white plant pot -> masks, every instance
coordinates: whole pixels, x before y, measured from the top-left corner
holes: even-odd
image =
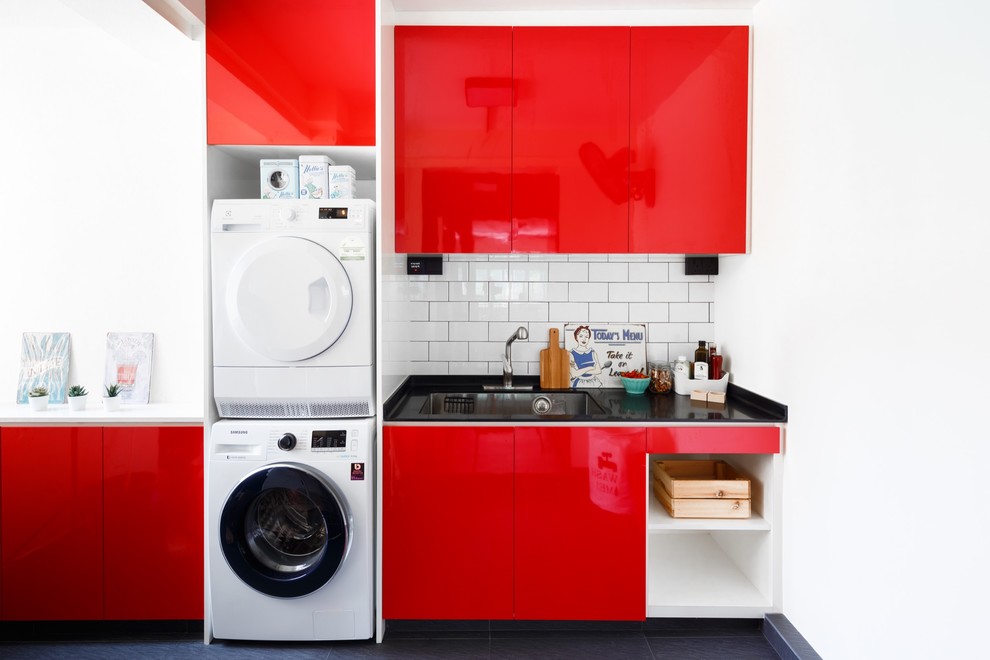
[[[121,402],[120,397],[119,396],[115,397],[103,397],[103,407],[106,412],[116,412],[120,410]]]
[[[68,401],[70,409],[74,411],[81,411],[85,410],[87,403],[87,395],[83,395],[79,396],[72,396],[68,397]]]
[[[48,395],[40,397],[29,397],[28,399],[30,410],[36,412],[47,410],[48,404]]]

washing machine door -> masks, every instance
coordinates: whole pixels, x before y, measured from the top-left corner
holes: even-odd
[[[259,354],[273,360],[288,362],[297,362],[311,358],[325,351],[339,339],[349,322],[353,304],[353,296],[350,281],[345,269],[335,255],[322,245],[302,237],[278,236],[264,241],[247,250],[236,263],[230,275],[226,298],[226,310],[233,330],[244,343]]]
[[[326,475],[300,464],[281,463],[269,465],[246,476],[232,491],[223,505],[220,516],[219,542],[225,558],[232,571],[244,582],[259,592],[275,597],[290,598],[304,596],[314,592],[332,580],[347,555],[350,539],[350,518],[342,499]]]

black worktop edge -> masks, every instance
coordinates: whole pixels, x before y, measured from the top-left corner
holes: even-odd
[[[499,385],[502,381],[502,376],[413,375],[409,375],[383,405],[383,421],[403,421],[393,418],[394,413],[401,409],[406,398],[414,390],[428,389],[432,391],[459,391],[468,388],[481,388],[486,385]],[[748,407],[759,411],[768,423],[787,423],[787,406],[730,382],[728,386],[727,393],[733,404]],[[514,384],[532,386],[535,390],[540,391],[538,376],[515,376]]]

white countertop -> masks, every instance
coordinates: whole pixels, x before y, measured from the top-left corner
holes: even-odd
[[[82,411],[70,410],[68,404],[49,404],[46,411],[32,412],[27,404],[0,403],[0,426],[57,426],[96,425],[101,426],[126,425],[204,425],[204,416],[201,404],[179,403],[122,404],[119,412],[105,412],[101,400],[90,401],[86,409]]]

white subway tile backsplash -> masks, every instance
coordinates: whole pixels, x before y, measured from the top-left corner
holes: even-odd
[[[465,321],[469,320],[468,302],[464,301],[456,302],[430,302],[430,321]]]
[[[668,281],[669,275],[669,264],[663,263],[631,263],[629,266],[629,282],[664,282]]]
[[[709,307],[708,303],[692,303],[670,302],[670,322],[701,322],[705,323],[709,322]]]
[[[589,303],[589,320],[593,320],[597,322],[629,322],[628,304],[622,303]]]
[[[649,283],[649,302],[688,302],[690,298],[690,292],[688,283]]]
[[[606,262],[604,263],[589,263],[588,280],[594,282],[628,282],[628,264],[624,263],[614,263]]]
[[[588,281],[589,269],[589,264],[586,262],[582,263],[568,262],[551,262],[549,265],[549,281],[556,282],[584,282]]]
[[[573,302],[607,302],[609,294],[609,285],[604,282],[583,282],[569,284],[569,300]]]
[[[548,320],[567,323],[574,322],[588,322],[589,303],[579,302],[551,302],[549,305],[549,316]]]
[[[448,295],[450,301],[481,301],[489,299],[489,282],[450,282],[448,286]]]
[[[509,308],[509,320],[514,322],[541,321],[548,321],[549,309],[549,303],[541,302],[512,303]]]
[[[530,338],[512,343],[515,374],[539,374],[539,351],[546,348],[550,328],[558,328],[564,346],[563,324],[597,322],[646,323],[648,361],[671,361],[681,354],[692,357],[698,340],[714,341],[715,277],[684,275],[684,255],[572,255],[511,254],[505,255],[445,255],[443,276],[406,276],[404,255],[397,256],[382,278],[383,359],[404,373],[429,374],[501,375],[505,341],[520,325],[529,328]]]
[[[649,298],[648,293],[648,286],[646,282],[629,283],[623,282],[621,283],[612,283],[608,284],[608,300],[611,302],[619,302],[640,303],[647,302]]]
[[[509,306],[509,302],[468,302],[469,310],[469,321],[508,321]]]
[[[509,281],[515,281],[532,282],[549,281],[549,263],[525,262],[523,263],[512,263],[509,267]]]
[[[565,282],[532,282],[528,284],[528,295],[530,301],[568,301],[569,284]]]

